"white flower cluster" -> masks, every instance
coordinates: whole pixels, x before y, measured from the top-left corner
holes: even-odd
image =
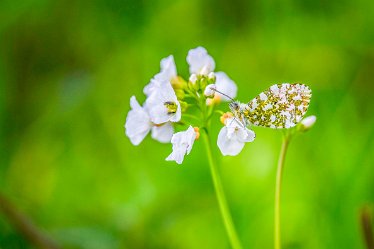
[[[175,161],[179,164],[183,161],[185,155],[190,153],[195,140],[199,138],[199,127],[207,130],[216,106],[222,101],[231,101],[230,105],[231,113],[226,113],[221,116],[221,122],[225,125],[218,134],[217,144],[222,154],[234,156],[240,153],[246,143],[254,141],[255,133],[249,127],[256,126],[287,129],[299,124],[298,131],[307,131],[313,124],[316,118],[311,118],[301,121],[308,108],[311,96],[311,91],[307,86],[300,84],[290,84],[286,83],[272,86],[267,90],[261,93],[246,105],[234,100],[237,93],[237,85],[223,72],[215,72],[215,62],[204,47],[198,47],[189,51],[186,59],[189,66],[190,75],[187,81],[177,74],[176,66],[172,55],[162,59],[160,65],[161,69],[144,88],[143,92],[146,96],[145,103],[141,106],[133,95],[130,100],[131,109],[127,116],[125,126],[126,134],[134,145],[140,144],[150,131],[153,139],[163,143],[172,143],[173,152],[165,159]],[[175,133],[175,125],[187,126],[189,129]],[[195,110],[201,113],[189,113]],[[189,124],[196,124],[195,128]],[[192,117],[194,121],[189,120]]]
[[[173,144],[173,151],[165,160],[173,160],[181,164],[185,155],[190,153],[195,139],[199,137],[198,129],[191,126],[185,131],[178,132],[174,134],[174,125],[181,121],[183,109],[182,104],[188,105],[189,103],[184,102],[184,95],[191,94],[192,89],[197,97],[204,98],[207,105],[213,105],[222,101],[226,101],[236,97],[237,87],[235,83],[223,72],[214,72],[215,66],[215,62],[204,47],[198,47],[188,52],[187,59],[189,66],[190,75],[188,83],[178,76],[176,67],[173,55],[171,55],[161,60],[160,64],[161,70],[150,81],[143,89],[146,99],[144,104],[141,106],[133,95],[130,99],[130,103],[131,109],[126,117],[125,130],[126,134],[134,145],[139,145],[151,130],[152,138],[160,142]],[[223,92],[226,96],[219,93]]]

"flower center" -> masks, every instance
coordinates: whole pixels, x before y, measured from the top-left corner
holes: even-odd
[[[165,102],[164,105],[167,108],[168,114],[175,114],[177,111],[178,107],[176,103],[175,102],[167,101],[169,102]]]

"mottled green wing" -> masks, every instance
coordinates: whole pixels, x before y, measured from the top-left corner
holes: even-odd
[[[245,116],[253,125],[274,128],[274,129],[291,128],[301,121],[308,109],[311,97],[311,91],[308,86],[301,84],[291,84],[285,83],[283,84],[277,84],[272,86],[268,89],[260,94],[246,105],[245,112]]]

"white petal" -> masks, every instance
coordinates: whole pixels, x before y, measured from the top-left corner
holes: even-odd
[[[193,74],[208,75],[209,73],[214,71],[215,67],[215,63],[212,57],[208,54],[206,49],[202,47],[198,47],[194,49],[192,49],[188,52],[187,59],[189,66],[190,73]]]
[[[173,78],[177,76],[177,72],[175,63],[174,59],[175,58],[171,55],[167,57],[162,59],[160,63],[161,70],[160,73],[155,76],[156,79],[160,80],[164,80],[169,81]]]
[[[150,130],[152,126],[149,116],[145,110],[140,105],[137,101],[135,97],[136,96],[132,96],[130,100],[130,106],[133,108],[129,112],[126,119],[125,128],[125,132],[126,134],[134,145],[139,145],[141,142],[143,140]]]
[[[245,143],[241,142],[234,138],[235,139],[229,139],[227,135],[227,128],[225,125],[220,131],[218,137],[217,144],[222,154],[225,156],[227,155],[234,156],[239,154],[243,148]]]
[[[185,137],[185,141],[188,145],[187,150],[187,155],[189,154],[192,149],[192,147],[196,138],[196,134],[197,135],[193,127],[192,126],[188,126],[190,127],[186,130]]]
[[[218,91],[219,91],[227,95],[232,98],[232,99],[236,97],[237,93],[237,86],[234,81],[233,81],[223,72],[216,72],[215,74],[216,78],[216,82],[215,83]],[[222,100],[226,101],[230,101],[231,99],[216,92],[221,98]]]
[[[133,95],[130,99],[130,107],[133,109],[142,109],[141,105],[140,105],[136,99],[135,95],[134,97]]]
[[[169,143],[171,140],[174,130],[173,125],[169,122],[159,126],[153,126],[152,129],[152,138],[162,143]]]
[[[153,102],[153,106],[152,107],[148,109],[151,120],[154,124],[161,124],[169,121],[170,117],[169,116],[168,111],[163,102],[150,101],[149,105],[151,105]]]
[[[246,128],[245,128],[242,130],[244,134],[239,137],[238,140],[242,142],[253,142],[256,136],[254,131],[252,130],[250,130]]]
[[[244,128],[243,124],[240,123],[237,118],[233,117],[231,118],[226,119],[225,124],[227,128],[227,134],[228,138],[230,138],[234,136],[237,136],[237,132],[243,130]]]
[[[155,78],[151,79],[151,81],[143,88],[143,92],[146,96],[150,96],[153,93],[158,89],[162,89],[166,85],[170,85],[170,82],[167,80],[159,80],[163,77],[157,77],[160,79],[156,79],[156,75]]]
[[[171,154],[165,159],[168,161],[175,161],[179,164],[181,164],[183,162],[185,154],[186,148],[174,148],[174,146],[173,145],[173,150]]]

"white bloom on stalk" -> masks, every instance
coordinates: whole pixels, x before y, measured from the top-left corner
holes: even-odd
[[[210,56],[205,48],[201,47],[197,47],[197,48],[189,50],[187,57],[187,61],[189,65],[189,68],[190,74],[204,75],[208,77],[209,73],[213,72],[215,68],[215,63],[214,59]]]
[[[160,124],[168,122],[176,122],[180,121],[181,117],[181,107],[173,88],[170,83],[164,81],[162,82],[153,78],[151,82],[155,86],[151,93],[146,100],[145,106],[149,114],[151,121],[156,124]]]
[[[233,81],[223,72],[216,72],[215,75],[216,79],[215,83],[216,87],[217,90],[231,97],[231,99],[217,92],[215,94],[220,97],[223,101],[230,101],[236,97],[237,93],[237,87],[234,81]]]
[[[126,119],[125,128],[125,133],[129,138],[132,144],[139,145],[152,129],[152,138],[160,142],[165,143],[170,142],[172,135],[174,131],[173,127],[171,123],[167,123],[156,126],[152,123],[150,117],[145,108],[140,105],[137,100],[135,96],[130,97],[130,103],[131,109],[128,114]]]
[[[156,81],[152,80],[149,84],[144,87],[143,91],[146,96],[148,96],[158,87],[162,87],[164,86],[159,84],[170,84],[170,82],[173,78],[177,77],[177,72],[175,63],[173,55],[171,55],[161,60],[160,65],[161,69],[159,73],[154,76],[154,79],[156,79]]]
[[[311,115],[313,116],[309,116],[303,119],[300,123],[300,128],[298,128],[302,131],[306,131],[310,129],[314,126],[315,123],[317,118],[315,117],[317,116]]]
[[[225,156],[227,155],[234,156],[238,155],[244,147],[245,143],[254,141],[255,137],[254,131],[247,129],[249,128],[244,127],[242,123],[235,118],[229,118],[225,120],[225,125],[220,131],[218,137],[217,144],[222,154]]]
[[[195,130],[192,126],[188,126],[190,127],[185,131],[175,133],[172,137],[171,142],[173,144],[172,148],[173,150],[171,154],[165,159],[168,161],[175,161],[179,164],[183,163],[184,156],[189,154],[193,146],[195,140],[197,136],[197,134]]]
[[[188,53],[187,58],[187,62],[188,62],[191,75],[191,78],[193,78],[193,82],[190,78],[190,81],[194,83],[197,80],[196,75],[204,75],[211,79],[215,78],[216,89],[232,98],[235,98],[237,93],[237,86],[224,72],[220,72],[214,73],[215,65],[214,59],[210,56],[205,48],[201,47],[194,48],[196,49],[191,49]],[[221,99],[224,101],[229,101],[229,98],[217,92],[216,91],[215,96],[217,100]],[[205,89],[205,91],[209,91],[209,89]]]

